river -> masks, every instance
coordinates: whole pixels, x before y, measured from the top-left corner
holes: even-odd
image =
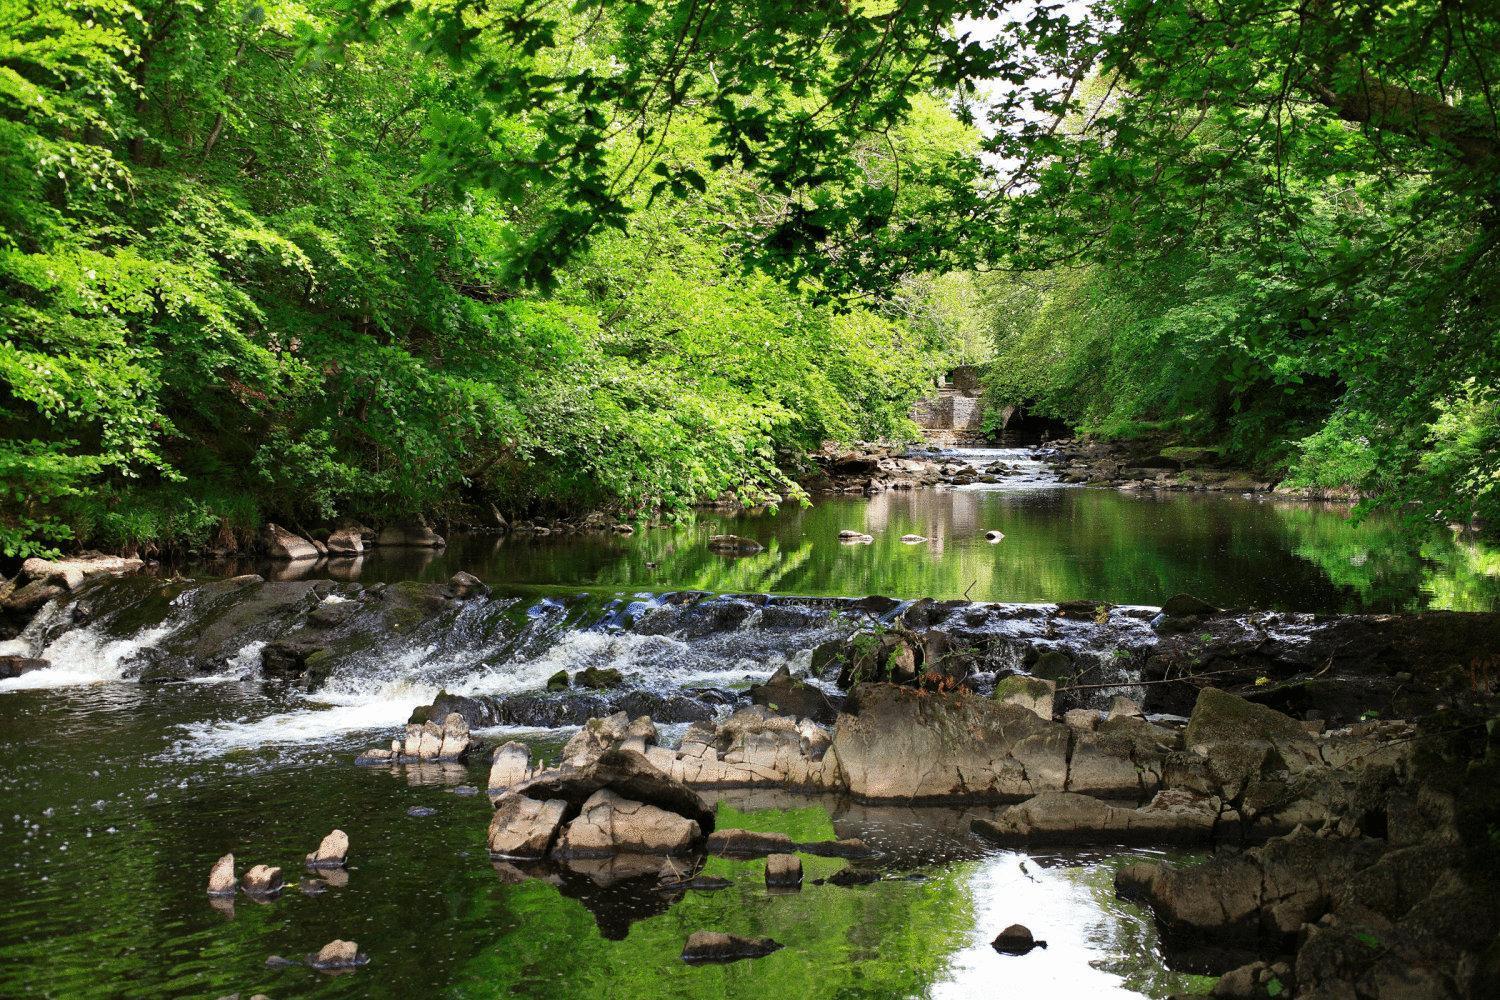
[[[804,668],[814,644],[848,627],[829,598],[876,594],[1015,602],[1089,599],[1153,605],[1182,590],[1225,606],[1330,611],[1496,608],[1500,577],[1495,554],[1444,535],[1416,544],[1385,521],[1349,525],[1338,508],[1232,496],[1127,493],[1060,486],[1023,450],[970,450],[963,460],[1029,462],[1025,474],[993,487],[898,492],[739,515],[701,514],[686,524],[621,535],[454,539],[443,553],[377,551],[359,563],[304,567],[307,577],[332,580],[310,599],[335,609],[370,584],[474,573],[495,589],[427,629],[392,633],[341,654],[324,688],[309,695],[259,679],[259,652],[288,626],[273,614],[234,634],[219,635],[237,592],[204,580],[262,566],[186,567],[190,580],[145,577],[103,583],[79,623],[59,612],[44,640],[53,668],[0,684],[0,895],[0,995],[88,997],[347,996],[563,997],[990,997],[1000,989],[1095,997],[1166,997],[1210,982],[1165,968],[1147,916],[1113,896],[1111,872],[1141,851],[1027,854],[989,849],[968,835],[968,821],[990,810],[878,808],[832,798],[736,791],[718,795],[719,825],[786,832],[799,841],[858,836],[882,851],[879,881],[852,887],[810,884],[845,862],[806,857],[808,885],[792,896],[765,890],[759,861],[710,860],[705,872],[733,880],[723,891],[666,894],[644,881],[577,874],[513,882],[492,866],[483,845],[489,802],[454,789],[484,783],[485,764],[388,770],[351,767],[356,751],[381,741],[440,689],[490,694],[536,690],[554,670],[616,665],[645,690],[740,689],[783,664]],[[211,906],[202,889],[210,863],[232,849],[244,866],[270,862],[312,887],[295,862],[336,825],[353,840],[348,879],[313,895],[294,888],[272,903]],[[787,947],[769,957],[727,966],[686,966],[676,957],[687,934],[700,928],[772,936]],[[266,967],[271,954],[299,958],[337,937],[357,940],[371,964],[344,977]],[[1027,923],[1049,946],[1022,957],[997,956],[988,940],[1012,922]],[[658,595],[684,590],[793,596],[781,601],[709,600],[695,618]],[[571,729],[507,728],[480,734],[555,752]],[[738,558],[707,552],[705,537],[725,530],[757,539],[766,551]],[[140,683],[144,664],[182,661],[192,676],[175,683]],[[871,533],[871,545],[839,544],[844,527]],[[191,664],[210,641],[220,654]]]

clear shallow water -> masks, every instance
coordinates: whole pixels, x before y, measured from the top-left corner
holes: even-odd
[[[728,793],[719,805],[720,824],[783,831],[800,840],[859,835],[886,852],[879,883],[849,888],[807,885],[800,894],[770,894],[763,886],[763,862],[710,859],[705,872],[735,882],[723,892],[664,896],[644,881],[602,885],[586,875],[506,884],[483,850],[488,802],[449,791],[457,783],[482,784],[481,767],[392,772],[348,766],[359,739],[326,742],[290,758],[274,751],[246,750],[209,760],[183,754],[171,718],[233,716],[266,708],[258,684],[157,688],[125,684],[11,693],[2,701],[11,734],[22,717],[29,737],[0,744],[1,891],[8,902],[0,927],[0,996],[212,997],[234,992],[288,996],[621,997],[990,997],[997,986],[1050,986],[1072,996],[1162,996],[1200,981],[1163,970],[1149,923],[1137,909],[1113,900],[1111,873],[1127,856],[1074,853],[1042,858],[988,850],[965,834],[970,819],[987,811],[885,809],[761,792]],[[234,849],[240,865],[281,863],[290,880],[304,878],[295,862],[335,825],[349,832],[353,844],[347,884],[310,897],[293,888],[274,903],[214,907],[202,892],[208,866],[223,852]],[[772,936],[787,946],[768,958],[725,966],[688,967],[677,958],[686,936],[699,928]],[[268,970],[267,956],[301,957],[337,936],[357,940],[372,964],[348,976],[326,977],[303,968]],[[1026,922],[1050,947],[1019,959],[998,956],[987,943],[1005,924]],[[844,866],[839,860],[803,857],[809,883]],[[436,809],[430,818],[406,816],[414,804]]]

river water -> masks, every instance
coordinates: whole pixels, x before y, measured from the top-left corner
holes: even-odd
[[[485,784],[484,764],[392,770],[351,767],[354,752],[380,741],[439,689],[491,694],[537,689],[554,670],[613,665],[653,691],[708,685],[733,691],[783,665],[803,666],[814,644],[848,626],[821,601],[708,602],[714,625],[682,616],[654,595],[688,589],[730,593],[1032,601],[1084,598],[1151,604],[1184,590],[1221,604],[1324,611],[1496,607],[1500,581],[1494,554],[1443,535],[1415,544],[1384,522],[1348,525],[1338,509],[1199,494],[1130,494],[1059,486],[1037,465],[996,487],[904,492],[738,516],[701,515],[691,523],[622,537],[456,538],[443,554],[379,551],[360,563],[309,567],[307,575],[341,581],[318,592],[335,605],[360,584],[477,574],[497,591],[423,631],[390,635],[341,659],[326,688],[309,696],[259,681],[259,650],[287,626],[276,617],[221,637],[225,585],[149,579],[106,583],[93,618],[72,626],[63,608],[44,640],[54,667],[0,686],[0,996],[111,997],[325,996],[594,997],[976,997],[1046,988],[1059,997],[1166,996],[1208,983],[1165,968],[1149,919],[1112,895],[1112,871],[1141,852],[1027,854],[989,849],[968,835],[968,821],[991,810],[877,808],[832,798],[736,792],[719,796],[719,825],[783,831],[800,841],[858,836],[882,850],[880,881],[855,887],[809,884],[846,862],[804,857],[809,882],[799,894],[768,894],[760,863],[710,859],[705,873],[732,879],[729,890],[667,895],[648,881],[575,873],[514,883],[493,868],[483,847],[489,803],[454,789]],[[209,864],[232,849],[240,864],[275,863],[306,884],[297,861],[336,825],[353,840],[348,881],[311,896],[294,887],[273,903],[212,906],[202,892]],[[677,958],[686,935],[700,928],[772,936],[787,947],[764,960],[690,968]],[[371,964],[347,976],[266,967],[269,955],[299,958],[337,937],[357,940]],[[224,651],[186,683],[139,683],[140,665],[157,653],[188,657],[212,635]],[[1011,922],[1025,923],[1050,946],[1019,958],[996,955],[987,942]],[[735,558],[706,552],[704,537],[726,530],[761,540],[765,552]],[[555,752],[571,729],[487,731]],[[1023,451],[964,454],[969,461],[1031,460]],[[840,528],[870,531],[873,545],[839,545]],[[201,567],[192,576],[228,575],[248,567]]]

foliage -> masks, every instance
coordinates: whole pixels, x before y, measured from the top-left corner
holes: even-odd
[[[1422,1],[1395,6],[1333,3],[1204,5],[1123,1],[1092,3],[1080,17],[1088,44],[1073,49],[1075,72],[1064,79],[1047,141],[1025,143],[1024,188],[1010,201],[1009,260],[1041,270],[1030,276],[987,275],[1001,301],[1040,291],[1020,320],[1010,311],[993,321],[999,359],[990,391],[997,402],[1027,400],[1098,433],[1115,435],[1148,422],[1190,443],[1223,445],[1227,457],[1306,485],[1352,487],[1415,516],[1458,521],[1496,519],[1497,419],[1490,387],[1500,380],[1500,313],[1496,211],[1500,201],[1500,139],[1492,81],[1500,77],[1500,22],[1487,7]],[[1051,35],[1018,26],[1020,44],[1045,45]]]
[[[908,404],[935,371],[943,331],[911,324],[889,299],[843,309],[746,267],[744,232],[781,210],[784,195],[761,176],[718,163],[705,107],[678,108],[671,133],[651,127],[649,156],[634,133],[591,145],[592,167],[670,180],[613,188],[631,227],[598,204],[586,242],[564,236],[576,196],[499,169],[512,152],[550,142],[544,120],[495,98],[486,72],[594,73],[643,44],[633,7],[570,17],[582,46],[536,52],[495,21],[454,49],[426,29],[462,9],[430,5],[357,38],[345,33],[350,7],[336,3],[0,2],[0,323],[0,549],[21,556],[59,543],[125,546],[155,541],[232,546],[267,516],[301,526],[346,517],[471,516],[493,504],[513,513],[608,505],[642,512],[731,494],[748,503],[799,495],[782,468],[822,439],[904,434]],[[874,135],[853,136],[844,151],[894,214],[921,211],[922,184],[892,179],[908,167],[914,177],[974,144],[941,103],[916,94]],[[535,248],[548,247],[547,292],[527,288]],[[590,100],[566,105],[593,121]]]

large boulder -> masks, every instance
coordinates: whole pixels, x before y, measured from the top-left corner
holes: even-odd
[[[347,528],[330,533],[325,543],[329,555],[333,557],[353,557],[362,555],[364,551],[363,537],[357,529]]]
[[[833,723],[837,713],[835,706],[824,691],[805,681],[793,678],[786,666],[781,666],[765,683],[751,686],[750,695],[752,703],[766,707],[773,712],[799,718],[809,718],[820,723]]]
[[[683,854],[694,850],[702,836],[700,824],[675,812],[625,798],[606,787],[594,792],[583,805],[579,813],[564,829],[552,852],[555,857],[601,857],[616,853]]]
[[[1200,691],[1184,735],[1187,750],[1207,759],[1209,775],[1225,798],[1238,800],[1252,780],[1277,771],[1295,773],[1323,763],[1317,744],[1302,724],[1275,710],[1211,687]]]
[[[1219,814],[1218,801],[1180,792],[1167,791],[1158,794],[1148,805],[1138,808],[1119,807],[1089,796],[1068,792],[1046,792],[1005,810],[994,820],[975,820],[972,825],[974,833],[1003,846],[1109,843],[1135,845],[1156,845],[1206,843],[1212,839]]]
[[[1068,727],[1042,719],[1028,709],[964,693],[943,695],[887,684],[859,685],[851,699],[851,713],[840,714],[831,746],[850,793],[861,799],[996,801],[1063,789],[1067,780]]]
[[[1069,768],[1068,790],[1091,795],[1110,797],[1128,797],[1139,801],[1149,797],[1162,785],[1167,756],[1177,749],[1178,734],[1135,717],[1121,716],[1098,721],[1089,729],[1075,733]]]
[[[580,810],[597,791],[608,788],[621,798],[667,810],[695,822],[703,834],[714,830],[714,810],[695,792],[685,784],[659,771],[642,755],[632,750],[616,748],[605,752],[595,760],[581,766],[566,765],[544,772],[515,787],[514,792],[534,798],[563,800],[574,810]]]
[[[311,541],[272,523],[266,523],[261,534],[262,544],[269,559],[283,561],[301,561],[319,558],[320,553]]]
[[[488,831],[488,845],[491,855],[514,858],[541,858],[548,854],[568,812],[568,803],[560,799],[542,800],[514,793],[509,793],[498,798]]]

